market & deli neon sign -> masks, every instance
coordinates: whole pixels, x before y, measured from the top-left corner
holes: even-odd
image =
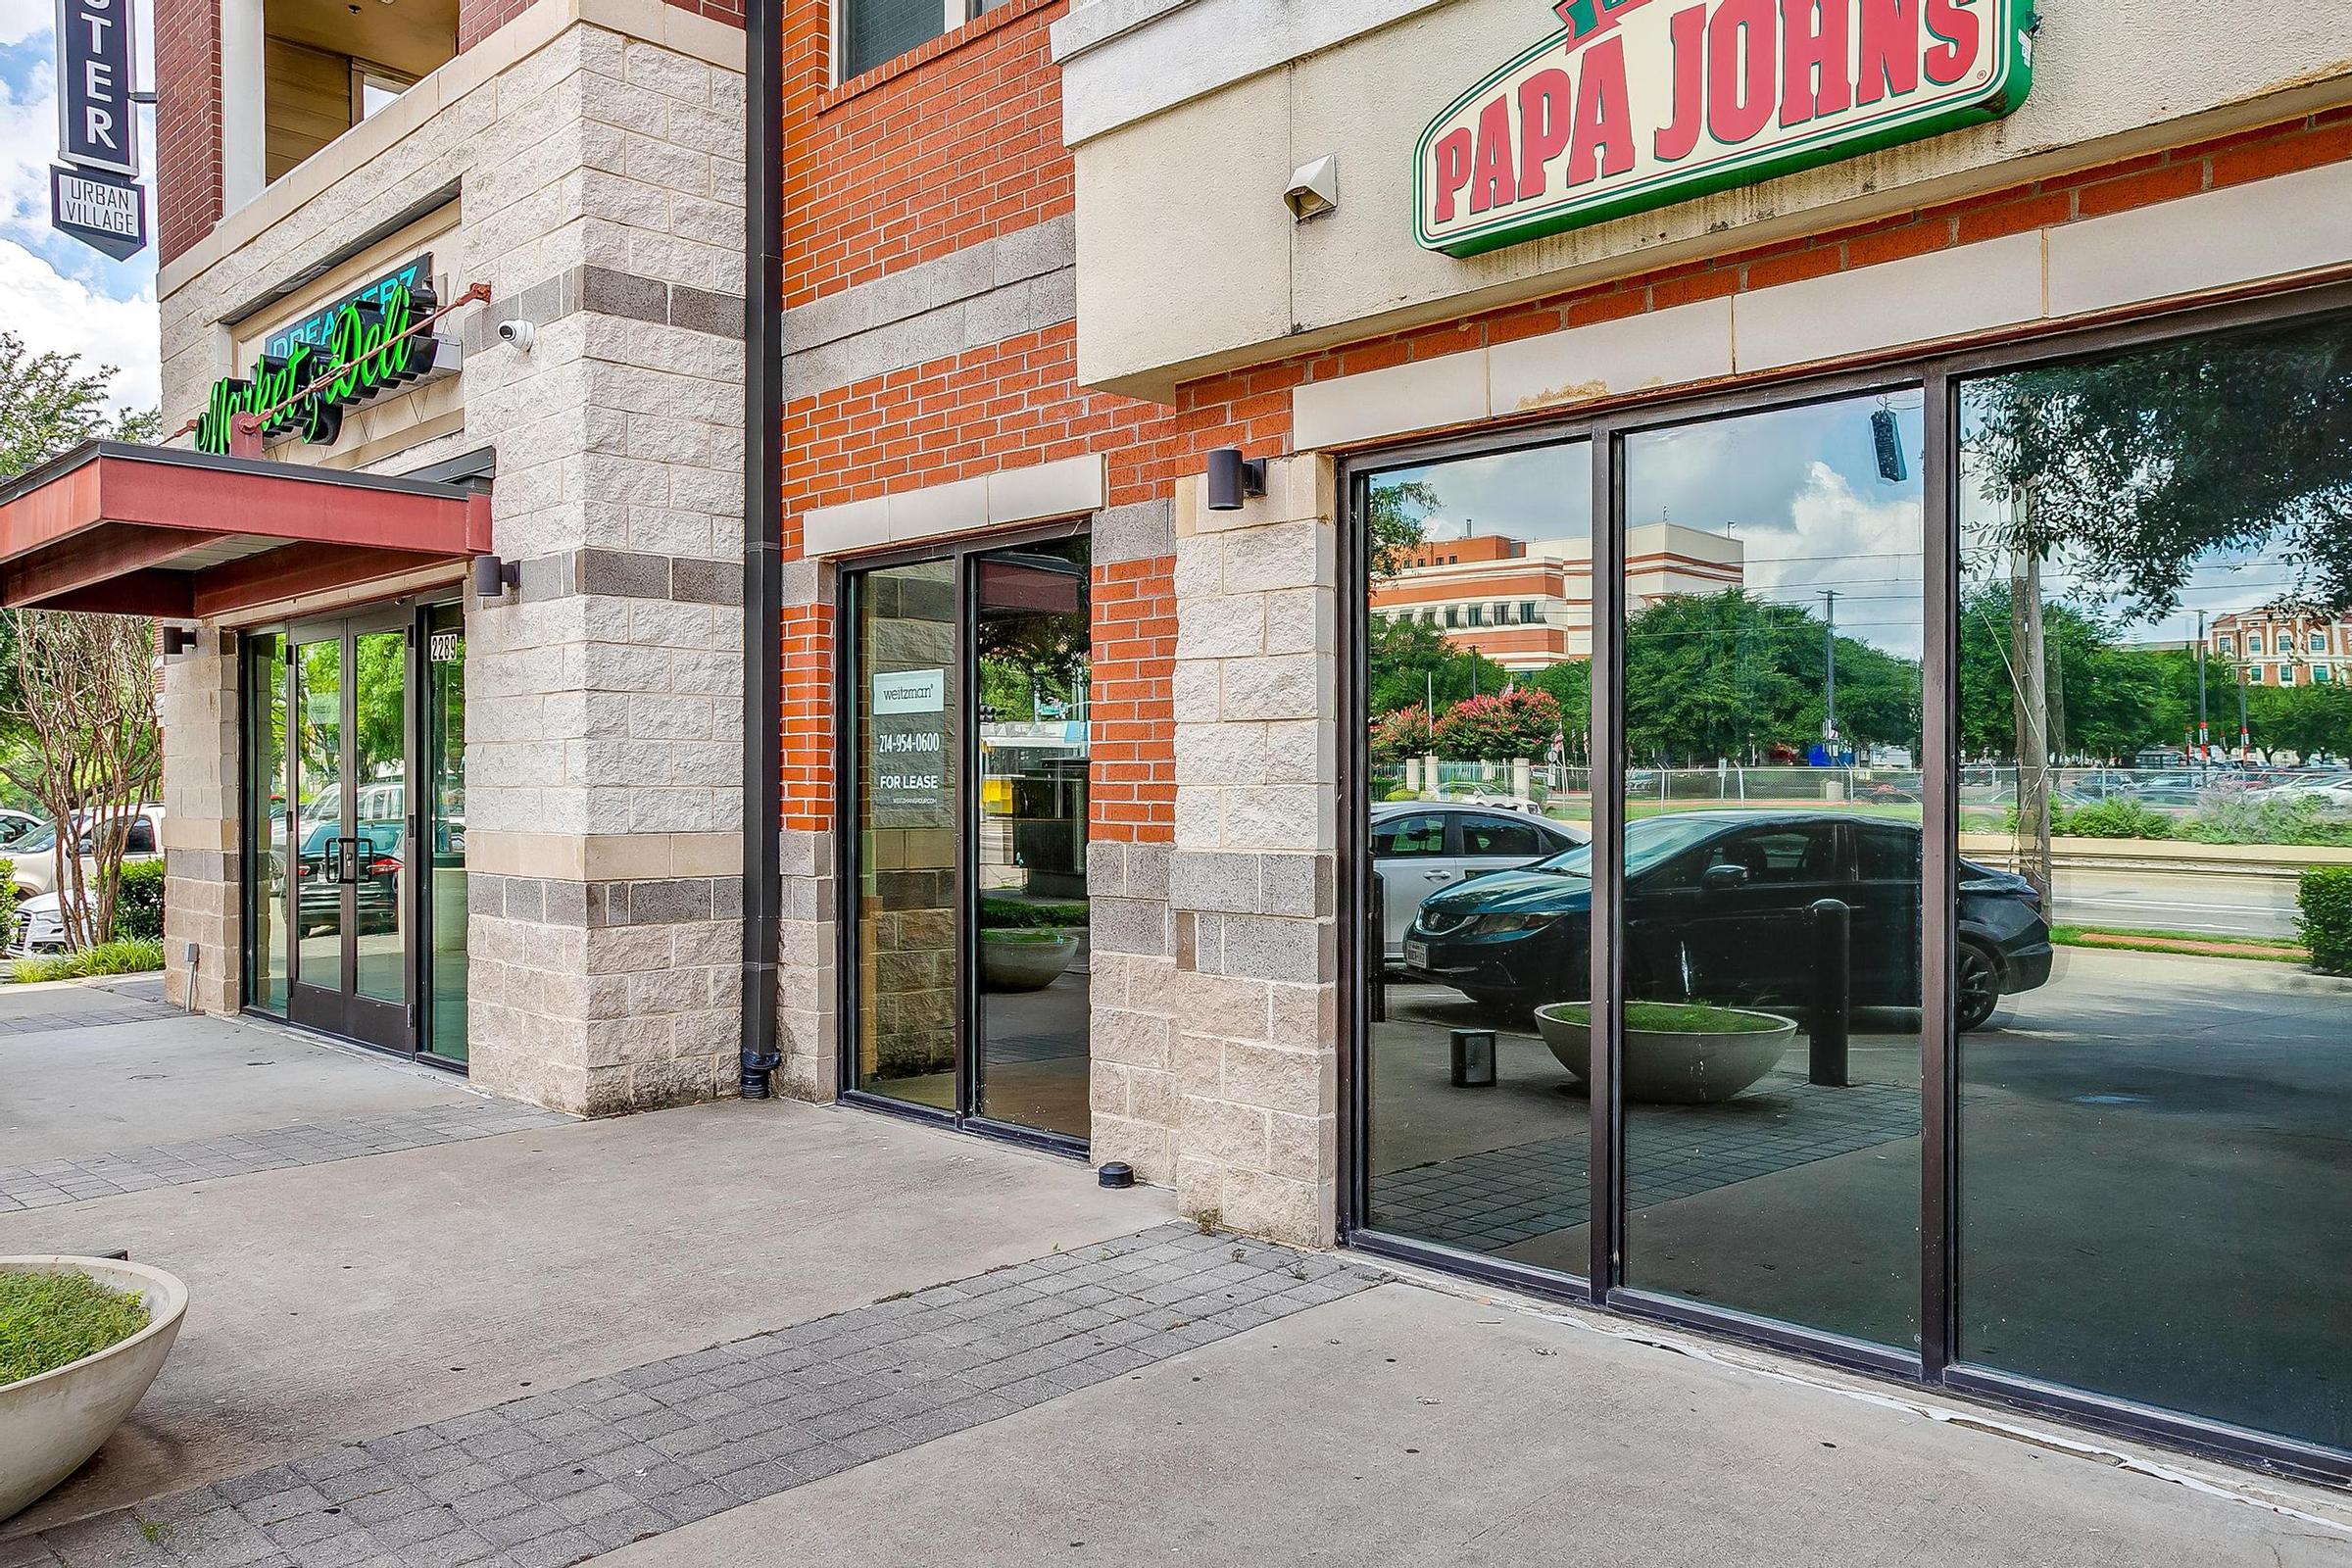
[[[295,433],[312,443],[332,444],[340,435],[343,414],[434,369],[440,341],[414,327],[437,306],[430,280],[430,257],[424,256],[270,336],[251,378],[225,377],[216,382],[194,431],[194,444],[199,451],[223,455],[231,450],[232,420],[240,414],[269,415],[260,431],[265,438]]]
[[[1747,184],[2006,116],[2024,102],[2031,84],[2031,0],[1556,0],[1562,27],[1464,93],[1432,122],[1419,139],[1414,186],[1416,238],[1424,247],[1464,256]]]

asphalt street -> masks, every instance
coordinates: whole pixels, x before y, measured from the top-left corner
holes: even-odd
[[[2295,934],[2296,885],[2293,879],[2264,875],[2060,869],[2055,877],[2055,921],[2190,932],[2226,937],[2291,937]]]

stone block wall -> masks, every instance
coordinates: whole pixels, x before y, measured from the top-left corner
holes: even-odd
[[[1267,496],[1233,514],[1205,512],[1197,477],[1179,481],[1174,509],[1178,627],[1175,671],[1177,827],[1166,872],[1173,954],[1169,985],[1173,1178],[1183,1212],[1301,1245],[1330,1245],[1336,1216],[1338,1100],[1336,858],[1338,712],[1335,496],[1329,461],[1302,456],[1272,464]]]
[[[444,324],[466,340],[461,431],[387,432],[385,470],[486,446],[496,451],[491,548],[521,570],[516,590],[466,608],[469,1046],[475,1082],[571,1111],[605,1113],[724,1094],[734,1086],[740,1011],[742,761],[743,45],[740,30],[659,7],[641,35],[623,7],[596,25],[564,19],[559,0],[541,0],[451,66],[432,96],[353,133],[356,143],[397,135],[297,204],[274,192],[285,213],[229,251],[168,274],[163,307],[167,406],[192,406],[227,365],[227,322],[398,215],[458,215],[432,246],[453,286],[488,283],[493,301]],[[232,667],[217,674],[226,716],[215,738],[199,722],[176,726],[172,789],[194,802],[219,747],[233,790],[235,713]],[[234,800],[208,815],[190,805],[187,852],[235,847]],[[175,899],[174,925],[197,930],[218,876],[191,859],[190,891]],[[166,701],[199,705],[216,677],[175,660]],[[528,352],[497,338],[508,318],[536,326]],[[231,975],[236,942],[232,893],[219,935]]]

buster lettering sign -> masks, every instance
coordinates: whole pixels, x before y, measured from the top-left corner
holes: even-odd
[[[222,455],[230,450],[232,416],[274,410],[263,427],[264,436],[294,434],[314,443],[330,444],[340,436],[342,413],[435,370],[442,346],[440,340],[411,327],[435,309],[429,253],[270,336],[251,378],[226,377],[215,383],[207,407],[197,419],[194,444],[201,451]]]
[[[1557,0],[1562,27],[1449,104],[1419,138],[1415,182],[1416,235],[1422,246],[1462,257],[2005,117],[2025,100],[2031,77],[2031,0]]]

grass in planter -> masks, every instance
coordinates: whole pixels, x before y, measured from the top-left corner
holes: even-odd
[[[1052,945],[1064,939],[1065,932],[1050,927],[998,927],[982,929],[981,936],[984,941],[1001,944],[1021,945]]]
[[[57,1273],[0,1270],[0,1385],[29,1379],[106,1348],[146,1328],[151,1317],[137,1294],[113,1290],[76,1272]]]
[[[1669,1004],[1637,1001],[1625,1004],[1624,1027],[1644,1033],[1697,1033],[1730,1034],[1768,1032],[1783,1027],[1786,1020],[1729,1008],[1696,1004]],[[1589,1003],[1561,1004],[1558,1010],[1568,1021],[1590,1023]]]
[[[1089,906],[1083,902],[1037,902],[983,895],[979,901],[979,924],[986,930],[995,931],[1007,929],[1085,926],[1089,919]]]

